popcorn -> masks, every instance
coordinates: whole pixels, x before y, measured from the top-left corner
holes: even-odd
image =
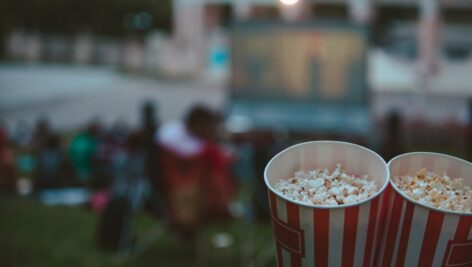
[[[467,186],[463,185],[463,179],[461,178],[452,179],[445,174],[441,176],[433,172],[429,172],[425,169],[421,169],[413,176],[407,175],[394,177],[393,181],[399,189],[415,200],[425,205],[450,211],[465,212],[472,212],[472,190]]]
[[[297,171],[294,177],[287,179],[281,179],[276,184],[274,188],[285,196],[290,199],[297,200],[308,204],[334,206],[346,204],[350,204],[359,202],[375,194],[378,190],[377,186],[374,181],[368,179],[367,175],[359,177],[345,173],[341,168],[341,164],[337,164],[335,170],[330,174],[327,169],[318,169],[306,172],[301,171]]]

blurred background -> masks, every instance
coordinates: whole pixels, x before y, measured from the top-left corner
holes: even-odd
[[[331,139],[354,142],[375,150],[387,160],[398,154],[410,151],[431,151],[449,154],[472,161],[472,0],[261,0],[7,0],[0,3],[0,266],[275,266],[274,251],[262,172],[266,163],[276,153],[296,142]]]

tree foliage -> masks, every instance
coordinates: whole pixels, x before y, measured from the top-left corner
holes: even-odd
[[[5,7],[0,12],[0,20],[5,31],[14,28],[18,28],[49,33],[59,33],[72,34],[78,32],[89,32],[95,34],[116,36],[139,32],[143,32],[155,29],[170,31],[172,20],[171,0],[7,0],[4,3]],[[126,14],[146,12],[152,16],[152,20],[151,27],[144,30],[138,30],[125,27],[124,21]]]

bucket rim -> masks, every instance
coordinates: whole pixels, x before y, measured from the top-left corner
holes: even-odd
[[[393,181],[393,177],[389,177],[389,182],[392,188],[406,200],[412,203],[423,207],[429,210],[433,210],[442,213],[461,216],[472,216],[472,212],[461,212],[442,209],[426,205],[413,199],[399,189]],[[391,159],[387,164],[390,172],[390,167],[393,162],[403,157],[416,155],[421,156],[431,155],[435,156],[448,158],[453,160],[457,160],[463,164],[470,165],[472,168],[472,163],[463,159],[453,156],[445,154],[433,152],[420,151],[416,152],[412,152],[400,154]]]
[[[296,144],[288,147],[281,151],[271,158],[264,169],[264,181],[267,188],[273,193],[280,198],[284,200],[300,206],[315,209],[343,209],[353,207],[360,206],[366,203],[370,202],[376,198],[381,196],[389,185],[390,176],[390,172],[386,162],[381,156],[374,151],[363,146],[353,143],[341,141],[329,140],[321,140],[319,141],[309,141]],[[376,193],[369,197],[361,201],[353,203],[338,205],[320,205],[310,204],[296,200],[288,198],[273,188],[270,184],[268,178],[268,169],[271,164],[276,158],[290,150],[295,149],[299,147],[313,144],[331,144],[344,145],[358,148],[372,154],[376,158],[383,162],[384,168],[386,172],[386,178],[380,189]]]

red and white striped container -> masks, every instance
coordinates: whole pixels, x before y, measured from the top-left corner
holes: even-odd
[[[380,238],[379,232],[384,224],[382,218],[384,214],[381,208],[383,201],[383,192],[388,185],[389,172],[385,162],[378,154],[361,146],[349,143],[332,141],[317,141],[299,144],[286,149],[271,159],[266,168],[264,174],[265,181],[268,188],[272,223],[276,247],[277,265],[283,267],[314,266],[318,267],[329,266],[372,266]],[[322,168],[327,168],[332,171],[338,163],[342,163],[342,168],[351,174],[362,175],[366,174],[377,183],[379,190],[375,195],[361,202],[354,204],[326,207],[306,204],[301,202],[288,199],[272,188],[278,180],[293,177],[294,173],[299,170],[307,171]]]
[[[398,189],[391,180],[387,213],[387,223],[377,265],[382,267],[395,266],[438,266],[459,267],[472,266],[472,214],[448,211],[426,206],[410,198]],[[443,154],[420,152],[398,155],[388,163],[391,177],[408,174],[413,175],[422,167],[439,174],[445,173],[452,178],[462,177],[466,185],[472,187],[472,164],[464,160]]]

